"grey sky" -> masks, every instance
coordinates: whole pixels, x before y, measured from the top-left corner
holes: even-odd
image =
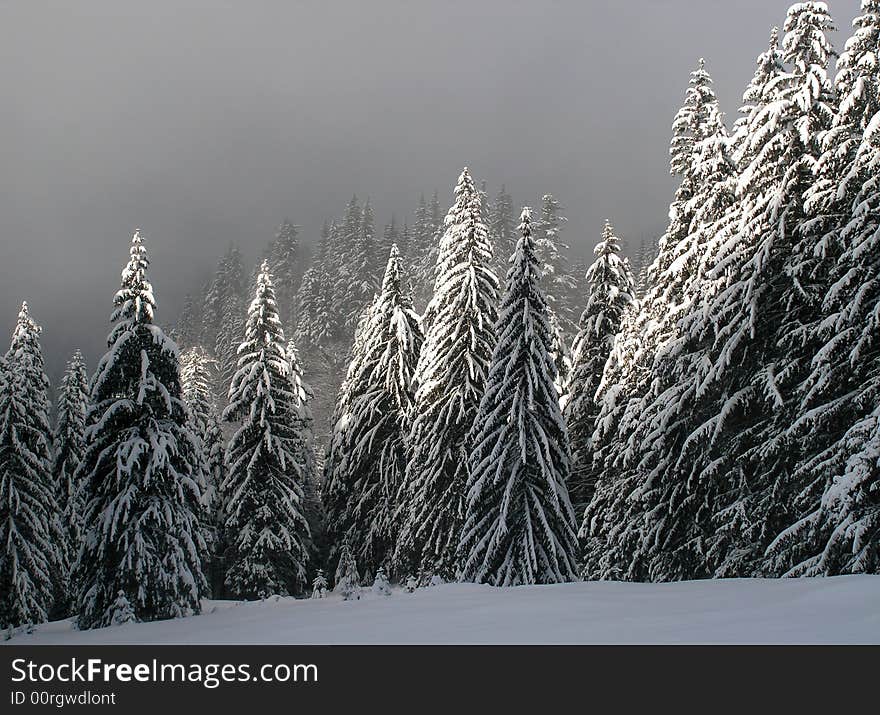
[[[567,239],[579,254],[596,241],[606,216],[636,245],[641,235],[662,231],[673,184],[667,175],[668,129],[696,60],[703,55],[730,121],[772,25],[783,23],[787,0],[603,0],[510,2],[473,0],[337,2],[225,2],[98,0],[63,2],[0,0],[0,339],[5,346],[20,300],[27,299],[44,330],[44,347],[53,377],[74,347],[81,345],[92,367],[108,330],[107,319],[132,230],[139,225],[147,238],[161,322],[173,322],[185,291],[198,287],[230,240],[239,241],[248,259],[256,257],[284,216],[303,226],[303,240],[313,241],[323,220],[340,213],[353,192],[371,197],[380,226],[395,214],[409,219],[421,193],[439,189],[445,207],[463,164],[494,193],[503,181],[519,206],[552,191],[568,209]],[[829,4],[841,31],[833,40],[839,49],[859,0],[835,0]]]

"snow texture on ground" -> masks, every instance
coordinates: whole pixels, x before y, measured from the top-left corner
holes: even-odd
[[[301,600],[277,596],[261,602],[206,601],[203,615],[171,621],[126,625],[82,632],[74,630],[70,620],[43,624],[32,634],[19,633],[9,643],[23,645],[56,644],[633,644],[755,644],[880,643],[880,576],[850,576],[830,578],[769,580],[746,579],[650,584],[598,582],[504,588],[467,584],[451,584],[416,590],[412,595],[396,589],[386,598],[365,590],[361,600],[345,602],[333,594],[324,600]]]

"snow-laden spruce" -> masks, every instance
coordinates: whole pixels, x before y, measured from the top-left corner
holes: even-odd
[[[493,249],[494,265],[493,267],[499,277],[506,274],[509,260],[515,249],[518,238],[516,227],[516,219],[512,199],[503,183],[489,210],[488,228]]]
[[[0,629],[45,621],[62,581],[64,542],[55,495],[55,484],[50,470],[51,456],[51,428],[49,422],[48,379],[44,372],[40,338],[41,329],[30,315],[27,303],[22,303],[9,350],[0,361]]]
[[[502,586],[569,581],[574,579],[577,544],[574,514],[566,486],[570,465],[568,436],[555,385],[556,371],[551,355],[552,336],[546,300],[540,285],[541,271],[531,231],[531,215],[528,207],[521,212],[520,237],[508,273],[497,325],[498,340],[492,355],[486,386],[471,436],[466,516],[461,535],[462,576],[468,580]]]
[[[597,427],[596,458],[612,479],[625,460],[633,459],[634,455],[625,451],[623,445],[640,419],[640,400],[647,389],[651,374],[650,366],[656,353],[675,332],[674,322],[681,310],[681,301],[692,281],[691,272],[702,249],[689,240],[690,214],[686,205],[693,195],[694,183],[693,169],[694,147],[706,137],[710,112],[717,104],[710,77],[702,60],[691,74],[683,106],[675,116],[670,152],[670,172],[681,179],[670,207],[668,228],[660,239],[656,258],[648,271],[647,279],[650,289],[622,330],[610,355],[600,391],[601,412]]]
[[[74,574],[77,593],[78,626],[85,629],[110,625],[117,596],[122,591],[140,622],[198,613],[206,587],[201,565],[205,546],[200,525],[200,462],[198,440],[192,432],[181,390],[178,348],[154,322],[155,301],[147,273],[149,261],[140,232],[134,232],[129,262],[122,273],[121,289],[115,295],[107,353],[101,358],[92,381],[85,437],[86,447],[76,477],[84,489],[86,531]]]
[[[239,423],[226,451],[227,475],[221,487],[221,496],[226,512],[225,528],[228,536],[226,587],[234,597],[254,599],[276,594],[297,594],[305,587],[309,537],[309,528],[304,512],[304,485],[312,465],[306,420],[301,411],[291,374],[290,360],[277,308],[268,264],[264,260],[256,281],[255,295],[249,307],[244,340],[238,350],[238,369],[233,378],[229,394],[229,403],[223,414],[224,420]]]
[[[738,227],[720,249],[724,277],[707,312],[716,316],[714,329],[717,336],[704,382],[716,397],[705,423],[722,436],[694,462],[695,472],[710,468],[724,498],[712,502],[722,540],[715,548],[714,567],[719,575],[750,575],[775,570],[764,558],[764,550],[773,537],[797,518],[799,496],[806,485],[805,476],[794,469],[800,441],[816,439],[810,432],[797,433],[798,387],[809,370],[816,340],[808,326],[816,323],[827,285],[825,277],[833,262],[816,250],[816,237],[811,234],[805,194],[813,184],[822,133],[829,128],[837,107],[833,88],[826,69],[833,50],[826,34],[834,28],[825,3],[809,2],[792,5],[786,18],[782,43],[783,71],[769,80],[760,103],[753,108],[747,121],[737,191]]]
[[[423,320],[425,338],[416,369],[416,387],[413,423],[408,443],[404,518],[395,555],[395,572],[400,573],[414,572],[420,569],[450,577],[456,572],[456,553],[464,516],[467,475],[467,436],[472,427],[484,391],[489,362],[496,340],[495,328],[498,281],[492,269],[492,253],[487,230],[481,219],[480,196],[466,167],[458,181],[455,191],[456,200],[445,220],[446,229],[440,244],[434,293]]]
[[[578,514],[582,517],[583,509],[591,497],[594,485],[592,437],[599,411],[596,395],[608,357],[621,326],[625,310],[635,301],[634,279],[627,258],[621,255],[620,241],[610,223],[606,220],[601,240],[594,249],[595,261],[586,272],[585,279],[589,289],[586,306],[580,318],[579,331],[574,342],[571,374],[568,386],[568,397],[565,407],[565,415],[571,445],[572,465],[568,486],[569,494]]]
[[[828,289],[822,297],[822,311],[810,328],[815,350],[808,375],[801,387],[802,402],[793,428],[806,436],[796,473],[809,486],[800,493],[801,514],[769,547],[773,572],[794,575],[832,575],[842,573],[877,572],[880,568],[880,515],[878,453],[878,406],[880,399],[877,338],[880,307],[880,116],[880,2],[863,0],[860,13],[853,22],[854,31],[839,59],[835,84],[839,97],[839,110],[821,142],[822,152],[816,166],[817,182],[807,191],[808,233],[814,240],[813,252],[833,260]]]
[[[216,273],[207,288],[203,304],[201,339],[197,342],[213,352],[219,341],[221,346],[228,346],[229,340],[218,337],[222,327],[228,324],[229,316],[238,314],[241,310],[240,306],[245,294],[246,282],[244,264],[239,248],[235,244],[231,244],[218,262]],[[239,335],[234,341],[236,345],[241,339]],[[219,352],[223,353],[223,347]]]
[[[542,285],[548,305],[548,318],[553,334],[553,357],[557,370],[557,387],[559,392],[564,395],[570,375],[571,363],[570,345],[577,332],[578,305],[581,297],[576,294],[578,282],[567,253],[569,248],[562,240],[562,234],[567,218],[561,214],[563,207],[550,193],[542,196],[539,216],[533,225],[533,237],[542,272]]]
[[[297,226],[293,225],[289,220],[285,220],[278,228],[275,239],[268,248],[267,253],[270,272],[273,277],[276,290],[276,297],[283,324],[287,326],[289,332],[295,324],[295,297],[298,292],[302,273],[300,266],[302,258],[300,252]]]
[[[83,357],[80,350],[76,350],[67,364],[61,383],[58,398],[56,421],[53,440],[52,473],[56,486],[56,498],[64,539],[64,543],[58,545],[63,558],[62,589],[65,606],[69,605],[70,591],[68,584],[70,569],[78,554],[85,526],[83,519],[85,510],[84,495],[75,475],[81,461],[85,446],[84,436],[89,394],[88,378]]]
[[[335,316],[333,310],[333,284],[327,265],[332,233],[336,231],[336,227],[324,224],[313,262],[304,274],[297,293],[295,311],[297,319],[296,338],[301,346],[318,347],[329,343],[336,332]]]
[[[350,367],[334,417],[334,429],[325,460],[324,499],[334,553],[346,539],[360,565],[371,573],[390,563],[398,529],[398,498],[403,486],[406,463],[405,439],[409,432],[413,398],[412,381],[423,339],[418,317],[412,308],[412,298],[403,288],[401,263],[396,245],[392,245],[381,291],[372,304],[359,338],[361,344]]]
[[[645,508],[641,501],[643,490],[653,488],[644,479],[640,465],[641,449],[634,436],[644,423],[645,400],[650,400],[654,360],[681,336],[676,323],[688,311],[701,258],[705,250],[705,234],[691,233],[694,190],[698,185],[695,169],[698,149],[713,130],[709,120],[718,109],[711,80],[702,60],[691,75],[683,107],[675,117],[670,153],[670,171],[681,178],[670,207],[668,228],[659,241],[657,256],[647,272],[648,291],[643,299],[625,309],[619,334],[609,355],[596,398],[600,408],[591,445],[596,477],[596,490],[582,526],[582,535],[587,542],[585,575],[591,577],[647,579],[643,561],[639,556],[643,542],[639,530]],[[626,529],[626,536],[614,532]]]
[[[180,357],[181,369],[182,396],[189,409],[190,427],[197,440],[200,460],[199,484],[201,493],[201,517],[206,548],[203,569],[214,597],[222,597],[223,576],[218,574],[218,560],[225,548],[224,518],[219,488],[225,477],[225,442],[211,386],[216,383],[216,361],[203,348],[196,346],[185,351]]]

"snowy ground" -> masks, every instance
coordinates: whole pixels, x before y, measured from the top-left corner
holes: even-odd
[[[850,576],[824,579],[703,581],[666,584],[640,584],[600,582],[502,589],[468,584],[451,584],[383,597],[366,592],[360,601],[344,602],[334,595],[324,600],[299,600],[278,597],[262,602],[207,601],[204,615],[173,621],[130,625],[83,632],[74,631],[69,620],[41,625],[34,634],[14,636],[11,644],[245,644],[434,644],[749,643],[791,644],[814,643],[880,643],[880,576]]]

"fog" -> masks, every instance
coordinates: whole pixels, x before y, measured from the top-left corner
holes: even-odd
[[[516,205],[535,204],[539,195],[551,192],[564,204],[569,221],[565,236],[576,254],[585,254],[599,237],[603,219],[610,218],[634,251],[642,236],[662,233],[674,184],[667,171],[669,128],[697,59],[704,56],[730,123],[772,25],[783,23],[785,0],[480,1],[241,2],[0,1],[0,338],[4,346],[23,298],[43,327],[48,370],[54,379],[74,347],[82,347],[91,367],[104,347],[110,309],[133,229],[140,227],[147,240],[160,322],[173,324],[185,293],[197,290],[230,240],[239,242],[248,260],[256,258],[285,216],[301,226],[304,243],[314,242],[323,221],[341,213],[352,193],[371,198],[379,228],[394,215],[409,220],[421,194],[438,189],[444,206],[463,165],[494,194],[504,182]],[[847,29],[858,8],[857,0],[829,2],[839,28]]]

